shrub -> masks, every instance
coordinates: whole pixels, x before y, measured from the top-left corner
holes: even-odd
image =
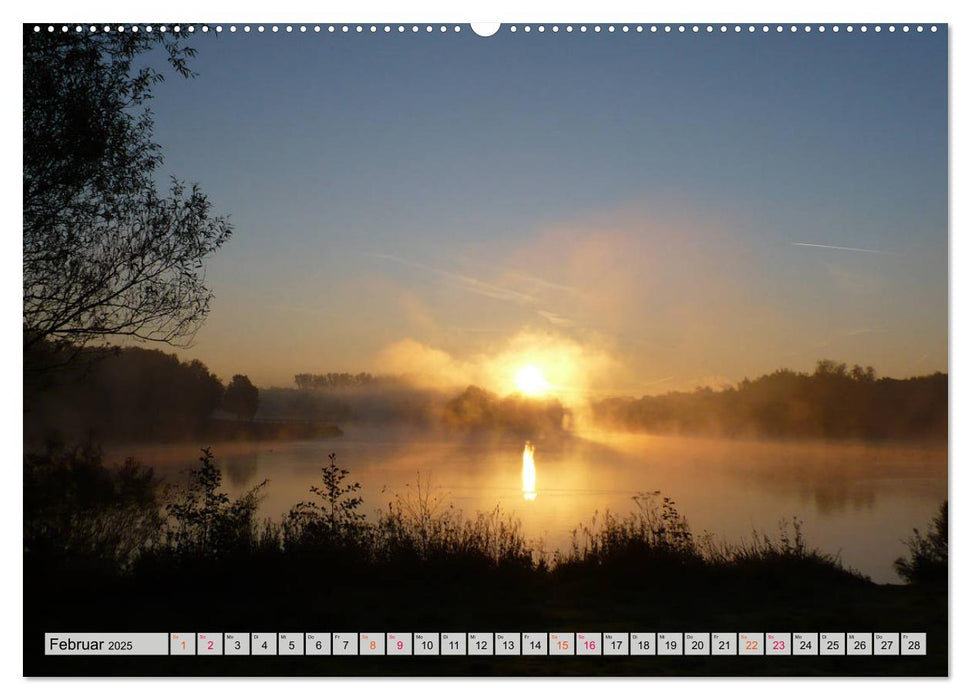
[[[284,547],[289,551],[299,550],[336,553],[342,551],[346,553],[355,549],[366,557],[367,539],[370,531],[359,508],[364,501],[357,494],[361,487],[358,482],[348,483],[349,471],[336,465],[336,454],[330,453],[329,464],[321,468],[322,487],[313,484],[309,489],[318,499],[297,503],[285,516],[282,530]]]
[[[234,501],[220,490],[222,477],[210,448],[204,448],[200,460],[200,467],[189,471],[189,483],[175,492],[174,498],[164,507],[170,518],[165,534],[167,547],[176,555],[215,558],[251,549],[257,545],[259,535],[255,520],[255,515],[267,481],[265,480]]]
[[[69,450],[53,445],[43,454],[24,455],[24,554],[38,565],[48,563],[61,567],[107,570],[127,570],[138,556],[157,545],[163,520],[158,497],[158,482],[152,471],[129,458],[121,467],[111,469],[104,466],[101,450],[89,444]]]
[[[904,580],[911,584],[946,584],[948,569],[948,505],[946,500],[941,505],[926,534],[922,535],[915,527],[912,537],[906,541],[910,553],[908,558],[898,558],[895,562],[895,569]]]

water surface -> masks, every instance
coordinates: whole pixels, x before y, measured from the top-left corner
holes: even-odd
[[[841,556],[843,562],[880,582],[898,582],[891,563],[907,551],[903,542],[915,526],[923,530],[947,492],[947,453],[945,445],[749,441],[603,434],[586,439],[534,442],[535,486],[523,491],[523,440],[513,439],[465,439],[450,435],[350,427],[342,438],[310,442],[214,444],[212,448],[224,473],[224,487],[235,495],[268,478],[261,515],[278,519],[295,503],[306,498],[330,452],[362,487],[365,514],[372,515],[396,495],[412,495],[420,477],[443,506],[450,503],[468,513],[498,507],[521,520],[524,534],[548,550],[568,548],[571,531],[598,512],[629,513],[636,494],[656,490],[673,499],[695,533],[711,532],[719,539],[734,541],[749,537],[754,530],[776,534],[781,520],[801,519],[808,544]],[[197,463],[198,445],[127,445],[108,450],[111,461],[133,454],[168,479],[177,479],[184,469]]]

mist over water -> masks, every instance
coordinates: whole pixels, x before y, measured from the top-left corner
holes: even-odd
[[[280,443],[220,443],[212,446],[224,476],[224,487],[234,495],[265,479],[269,480],[260,515],[278,520],[294,503],[307,498],[330,451],[361,485],[365,512],[371,517],[397,494],[407,496],[419,481],[429,484],[442,509],[451,505],[469,514],[497,507],[520,518],[525,534],[547,551],[568,548],[572,529],[600,512],[628,513],[635,494],[657,490],[675,501],[697,537],[708,531],[718,540],[736,541],[751,537],[753,530],[775,535],[781,520],[800,519],[808,544],[841,556],[842,562],[881,583],[899,583],[891,564],[907,551],[903,542],[915,527],[923,527],[947,495],[947,449],[942,445],[817,441],[752,441],[650,436],[608,433],[532,441],[536,496],[524,497],[524,441],[518,438],[460,438],[444,433],[350,426],[339,439]],[[181,472],[197,463],[199,445],[120,445],[106,451],[110,462],[133,454],[167,480],[178,480]]]

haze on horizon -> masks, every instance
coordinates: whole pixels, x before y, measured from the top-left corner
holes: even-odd
[[[170,77],[155,90],[156,136],[166,157],[162,170],[201,183],[217,212],[230,214],[236,235],[209,263],[207,277],[216,296],[210,316],[184,358],[199,358],[223,378],[244,372],[259,386],[290,386],[297,372],[408,373],[432,384],[482,384],[496,390],[511,389],[522,366],[536,364],[561,395],[649,394],[732,382],[785,367],[807,372],[822,357],[876,367],[878,374],[901,377],[948,370],[946,36],[925,34],[882,39],[858,34],[790,36],[498,35],[485,40],[467,32],[433,36],[223,35],[198,42],[192,81]]]

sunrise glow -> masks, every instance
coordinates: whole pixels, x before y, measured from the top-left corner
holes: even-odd
[[[517,390],[525,396],[534,397],[542,396],[549,391],[550,385],[546,379],[541,368],[535,365],[526,365],[517,370],[514,378],[514,382]]]

